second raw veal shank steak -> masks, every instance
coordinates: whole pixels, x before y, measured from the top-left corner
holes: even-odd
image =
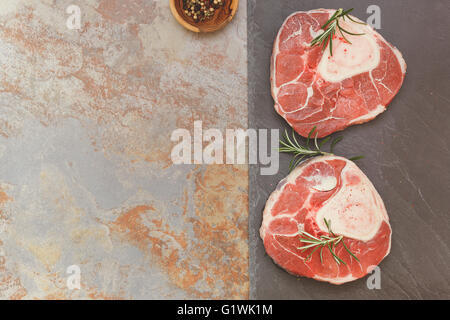
[[[371,182],[353,162],[344,158],[335,156],[320,156],[304,162],[281,181],[266,203],[260,234],[267,252],[274,262],[290,273],[336,284],[342,284],[365,276],[389,254],[391,245],[391,229],[388,216],[383,201]],[[321,237],[343,237],[341,242],[337,243],[333,250],[343,262],[337,263],[328,247],[318,248],[313,252],[314,246],[306,250],[300,249],[309,244],[300,240],[306,238],[300,233],[305,231],[318,239],[327,239]],[[325,220],[329,222],[332,233],[328,230]],[[345,246],[355,255],[356,259],[346,250]]]

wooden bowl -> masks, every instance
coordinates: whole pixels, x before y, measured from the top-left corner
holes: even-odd
[[[173,15],[180,24],[187,29],[194,32],[211,32],[216,31],[222,28],[230,22],[233,18],[238,8],[239,0],[227,0],[231,2],[227,5],[217,10],[217,11],[211,19],[206,20],[202,22],[195,22],[193,18],[189,17],[184,14],[183,5],[183,0],[170,0],[170,5],[171,11]]]

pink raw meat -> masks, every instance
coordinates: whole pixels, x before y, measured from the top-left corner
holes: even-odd
[[[336,284],[342,284],[362,277],[369,273],[389,254],[391,245],[391,229],[388,216],[382,200],[373,185],[360,169],[352,161],[336,156],[320,156],[304,162],[283,180],[279,184],[268,200],[263,215],[263,221],[260,232],[267,253],[276,263],[290,273]],[[338,244],[335,249],[335,254],[347,264],[337,264],[329,250],[325,248],[322,254],[322,262],[318,249],[307,259],[313,248],[303,251],[298,249],[306,244],[299,240],[305,237],[298,232],[305,231],[318,238],[322,236],[331,236],[325,224],[324,219],[331,222],[331,230],[337,236],[344,235],[344,242],[353,254],[358,258],[359,262],[348,253],[342,244]]]
[[[333,41],[333,55],[329,55],[329,48],[323,51],[320,45],[311,47],[310,42],[321,32],[320,28],[336,10],[318,9],[306,12],[297,12],[288,17],[282,26],[275,41],[271,64],[271,86],[276,111],[301,135],[305,137],[315,125],[319,133],[319,138],[344,129],[349,126],[370,121],[383,112],[398,92],[403,82],[406,70],[406,65],[400,52],[371,27],[351,22],[347,19],[340,22],[346,29],[355,33],[365,33],[361,36],[345,35],[353,44],[349,44],[338,32]]]

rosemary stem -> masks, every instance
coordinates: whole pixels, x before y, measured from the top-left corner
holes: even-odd
[[[352,19],[349,13],[353,11],[353,8],[346,10],[339,8],[321,28],[324,31],[311,41],[310,46],[321,45],[324,51],[328,46],[330,51],[330,55],[333,56],[333,38],[337,33],[338,30],[342,36],[347,42],[351,44],[351,42],[345,37],[344,33],[351,35],[364,35],[364,33],[352,33],[341,27],[339,23],[339,19],[343,18],[344,22],[346,17],[351,21],[355,23],[361,24],[365,24]]]
[[[324,220],[327,227],[329,235],[321,235],[320,237],[316,237],[312,235],[305,231],[299,231],[299,235],[306,238],[300,238],[300,242],[307,245],[297,248],[303,252],[309,249],[313,249],[312,250],[305,259],[305,261],[309,260],[314,252],[319,248],[321,249],[319,255],[321,263],[323,263],[322,250],[325,246],[329,250],[332,256],[338,265],[342,263],[342,264],[347,265],[344,261],[335,254],[335,248],[341,243],[346,251],[357,261],[359,262],[359,260],[356,256],[347,246],[344,241],[344,235],[336,236],[331,229],[331,221]]]

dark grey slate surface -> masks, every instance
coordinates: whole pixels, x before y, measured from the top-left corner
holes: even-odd
[[[344,139],[336,148],[336,153],[347,157],[362,154],[367,157],[357,163],[372,181],[383,198],[389,214],[393,232],[391,253],[381,264],[381,290],[368,290],[365,278],[339,287],[305,278],[295,278],[276,266],[266,254],[258,233],[266,200],[277,184],[288,172],[289,155],[281,155],[280,172],[274,176],[260,176],[258,166],[250,166],[250,261],[251,299],[413,299],[450,299],[450,170],[450,60],[449,55],[450,1],[446,0],[369,0],[314,1],[308,0],[248,0],[249,85],[249,128],[287,128],[283,119],[276,114],[270,94],[269,67],[273,42],[279,28],[286,17],[295,11],[319,8],[355,7],[355,15],[366,20],[368,16],[366,10],[368,5],[375,4],[381,7],[382,29],[378,31],[402,52],[408,66],[407,76],[403,87],[386,112],[371,122],[349,128],[342,132]]]

